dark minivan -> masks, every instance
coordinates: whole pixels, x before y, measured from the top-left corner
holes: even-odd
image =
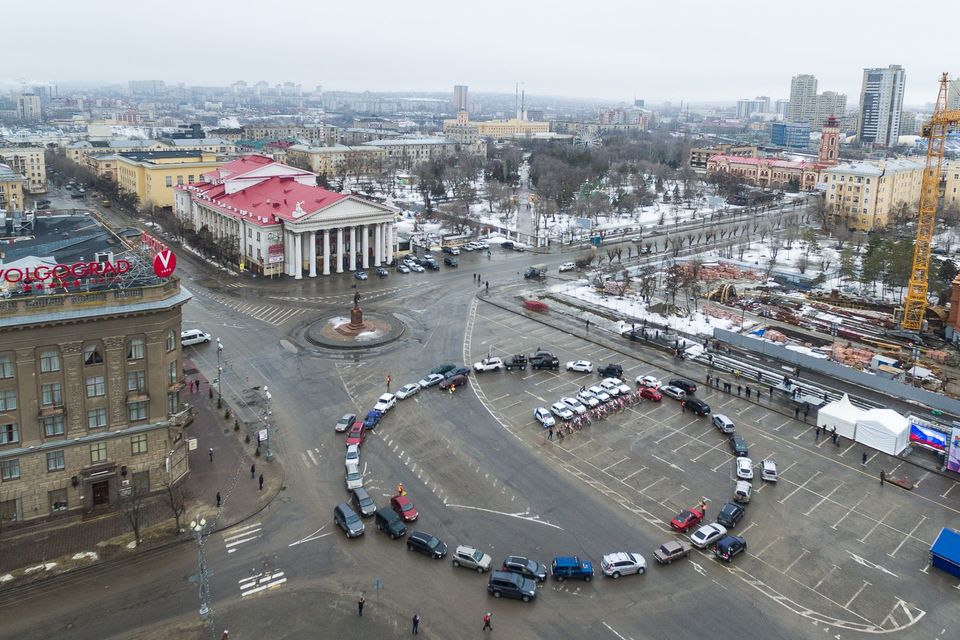
[[[406,535],[407,529],[400,516],[390,509],[385,509],[381,510],[377,510],[375,516],[375,523],[378,530],[386,532],[392,539],[397,539]]]

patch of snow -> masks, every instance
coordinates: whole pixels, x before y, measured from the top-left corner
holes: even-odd
[[[46,563],[26,568],[23,572],[28,575],[40,571],[48,571],[52,569],[57,566],[57,563],[53,562]]]
[[[14,576],[11,574],[3,574],[5,575],[0,575],[0,584],[8,582],[14,579]]]
[[[99,559],[99,557],[97,553],[89,551],[75,553],[72,557],[73,560],[79,560],[88,559],[92,561],[95,561]]]

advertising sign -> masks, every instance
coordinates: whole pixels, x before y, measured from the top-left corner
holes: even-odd
[[[156,276],[160,278],[166,278],[172,275],[176,267],[176,256],[168,249],[163,249],[155,255],[153,262],[153,269]]]
[[[947,469],[956,472],[960,472],[960,428],[954,427],[951,434],[949,453],[947,461]]]
[[[115,277],[128,272],[131,268],[131,263],[123,258],[114,262],[105,260],[101,261],[79,262],[71,264],[40,265],[29,267],[16,267],[6,268],[0,267],[0,279],[7,283],[14,284],[22,282],[26,284],[35,284],[38,288],[44,286],[45,282],[50,282],[50,287],[61,286],[67,286],[66,280],[76,280],[80,278],[97,277]]]
[[[268,264],[276,264],[284,262],[284,255],[272,255],[268,257]]]

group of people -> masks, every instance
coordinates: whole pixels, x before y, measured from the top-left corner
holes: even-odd
[[[411,632],[414,634],[419,634],[419,630],[421,619],[419,613],[414,613],[411,619]],[[490,630],[492,631],[492,612],[486,612],[483,616],[483,631]],[[359,617],[363,617],[363,613],[365,605],[365,598],[362,594],[357,602],[358,614]]]

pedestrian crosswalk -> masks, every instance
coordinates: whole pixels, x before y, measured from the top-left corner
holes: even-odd
[[[226,549],[228,554],[235,553],[240,545],[259,539],[262,535],[262,526],[260,522],[255,523],[231,530],[223,536]]]
[[[309,311],[309,309],[268,304],[264,304],[257,302],[248,302],[244,300],[234,300],[228,297],[210,293],[209,297],[218,303],[246,316],[274,326],[279,326]]]
[[[301,459],[306,467],[314,467],[319,465],[319,460],[322,456],[319,451],[319,448],[312,448],[300,453]]]
[[[287,581],[287,579],[284,572],[279,570],[259,572],[238,581],[242,598],[267,590],[271,588],[278,587]]]

